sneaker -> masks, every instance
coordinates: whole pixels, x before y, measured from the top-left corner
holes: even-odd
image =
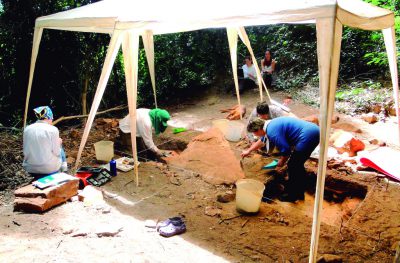
[[[178,225],[184,223],[183,219],[180,217],[171,217],[173,218],[169,218],[163,221],[158,222],[156,225],[156,229],[158,232],[161,227],[165,227],[172,223],[173,224]]]
[[[169,237],[183,233],[186,231],[186,226],[184,222],[182,221],[170,221],[170,223],[169,224],[165,226],[161,226],[158,230],[159,234],[164,237]]]

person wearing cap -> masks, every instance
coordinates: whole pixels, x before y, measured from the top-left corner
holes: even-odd
[[[285,186],[284,192],[279,198],[281,201],[292,202],[299,200],[304,200],[305,182],[306,173],[304,164],[319,143],[320,133],[319,127],[313,123],[308,122],[300,119],[289,117],[278,117],[268,121],[258,118],[254,119],[247,125],[247,131],[261,138],[241,154],[242,158],[248,156],[251,152],[260,149],[265,143],[267,152],[271,145],[275,146],[280,150],[281,155],[276,168],[282,168],[287,162],[288,172],[288,180]]]
[[[67,166],[65,153],[62,147],[62,140],[59,136],[59,131],[56,127],[52,125],[53,119],[53,114],[51,110],[48,106],[43,106],[33,109],[37,118],[36,122],[26,127],[23,134],[23,152],[24,156],[23,165],[24,169],[33,176],[35,180],[50,174],[61,171],[67,171],[68,167]]]
[[[166,130],[167,126],[167,121],[171,118],[169,113],[165,110],[156,108],[151,110],[143,108],[136,109],[136,138],[138,155],[146,160],[154,160],[158,161],[165,162],[162,158],[166,155],[156,146],[154,142],[152,133],[154,129],[156,135],[158,135]],[[130,119],[129,114],[119,122],[119,127],[123,134],[128,134],[131,132],[130,127]]]

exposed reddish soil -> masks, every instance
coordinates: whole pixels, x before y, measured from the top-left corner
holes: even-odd
[[[139,169],[140,184],[137,188],[133,172],[121,173],[102,188],[105,192],[105,203],[91,205],[80,202],[69,202],[42,214],[29,214],[12,212],[12,197],[9,192],[4,193],[0,210],[0,241],[0,262],[228,262],[308,262],[314,199],[313,192],[318,161],[312,160],[307,162],[309,188],[305,201],[294,204],[280,202],[275,199],[269,203],[262,203],[259,214],[253,215],[241,215],[236,210],[234,201],[226,203],[217,202],[217,196],[225,194],[228,190],[237,191],[233,185],[213,185],[205,182],[199,172],[190,170],[174,164],[160,165],[153,162],[141,162]],[[344,167],[327,168],[326,192],[318,253],[326,258],[335,256],[346,262],[392,262],[396,249],[400,241],[400,186],[396,183],[389,183],[378,176],[356,174]],[[210,127],[212,120],[225,117],[218,110],[237,104],[234,97],[211,95],[193,105],[179,105],[171,110],[175,126],[205,130]],[[386,132],[396,128],[392,121],[372,125],[340,114],[340,123],[352,123],[362,131],[359,137],[368,139],[377,138],[393,144],[397,134]],[[167,239],[160,237],[157,232],[144,226],[147,219],[160,220],[177,215],[185,217],[187,233]],[[275,174],[260,170],[262,166],[270,162],[272,157],[255,154],[243,160],[244,176],[267,183],[273,191]],[[170,129],[156,140],[161,148],[181,152],[195,136],[199,135],[199,131],[190,131],[173,135]],[[113,140],[117,132],[112,127],[105,131],[99,126],[93,129],[83,157],[84,164],[94,164],[93,143],[104,138]],[[68,155],[73,157],[78,148],[80,132],[76,134],[67,128],[62,134]],[[295,102],[291,107],[294,113],[301,117],[316,113],[316,110]],[[257,102],[257,93],[250,91],[242,96],[242,103],[248,106],[247,113]],[[238,160],[244,145],[229,143],[231,150]],[[385,127],[385,134],[378,132],[375,125]],[[284,94],[272,94],[279,102]],[[205,215],[209,210],[216,211],[213,216]],[[99,233],[109,233],[110,236],[100,237]],[[204,155],[213,155],[213,151],[205,151]],[[217,160],[224,158],[218,154],[214,156]]]

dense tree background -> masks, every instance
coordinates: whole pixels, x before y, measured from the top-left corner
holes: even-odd
[[[30,103],[31,107],[41,105],[52,105],[57,116],[78,114],[85,111],[82,105],[82,95],[87,89],[87,102],[90,107],[110,38],[107,34],[80,33],[52,30],[44,30],[35,72]],[[226,33],[224,29],[213,29],[184,33],[155,36],[155,53],[157,93],[161,106],[183,100],[196,92],[211,88],[223,90],[232,84],[231,69]],[[94,0],[49,0],[45,1],[23,0],[0,0],[0,125],[9,126],[20,126],[25,100],[28,79],[34,24],[37,17],[62,11],[95,2]],[[276,26],[246,27],[257,58],[261,59],[266,49],[271,49],[280,69],[279,77],[276,84],[278,88],[289,90],[303,87],[308,83],[317,83],[318,77],[317,66],[315,25],[277,25]],[[340,83],[347,83],[354,79],[368,80],[372,83],[385,83],[390,80],[382,33],[378,32],[370,32],[344,28],[340,72]],[[104,109],[126,103],[125,81],[122,56],[118,55],[104,98],[100,107]],[[153,107],[153,95],[144,51],[141,47],[139,65],[139,106]],[[396,30],[398,50],[400,46],[400,0],[368,0],[374,4],[393,10],[396,14]],[[244,45],[239,44],[239,62],[248,54]]]

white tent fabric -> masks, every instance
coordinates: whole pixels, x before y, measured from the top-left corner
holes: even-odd
[[[255,0],[248,6],[239,0],[207,0],[191,2],[154,0],[141,1],[127,0],[104,0],[96,3],[47,16],[41,17],[36,20],[24,121],[25,125],[36,60],[43,29],[53,29],[86,32],[108,33],[112,35],[96,92],[84,132],[77,158],[78,163],[107,83],[113,63],[121,45],[123,51],[129,111],[132,124],[135,124],[136,111],[138,47],[139,35],[142,36],[151,75],[154,95],[155,95],[154,50],[153,35],[188,31],[209,28],[227,28],[230,49],[236,89],[238,89],[237,76],[237,39],[238,33],[254,58],[244,27],[249,26],[283,23],[316,23],[321,104],[320,109],[320,122],[321,132],[319,165],[309,261],[315,263],[317,254],[319,230],[325,179],[329,130],[334,104],[338,73],[342,25],[368,30],[383,30],[389,61],[398,118],[400,130],[398,78],[394,28],[394,13],[357,0]],[[136,126],[132,125],[131,130],[133,153],[136,161]],[[136,165],[136,183],[138,183],[138,170]]]

